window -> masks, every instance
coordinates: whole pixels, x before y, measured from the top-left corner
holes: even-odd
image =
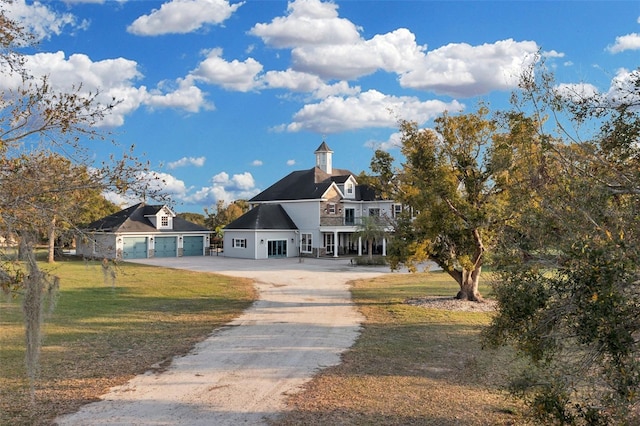
[[[347,194],[353,194],[353,184],[349,182],[348,184],[347,182]]]
[[[329,203],[327,206],[327,212],[330,214],[336,214],[336,204],[332,203]]]
[[[400,204],[394,204],[393,207],[393,215],[394,217],[398,217],[401,214],[402,210],[402,205]]]
[[[162,216],[161,219],[161,226],[164,227],[168,227],[169,225],[169,217],[167,216]]]
[[[310,233],[304,233],[302,234],[301,235],[301,252],[304,253],[312,253],[312,234]]]
[[[237,248],[246,248],[247,246],[247,241],[246,239],[234,238],[232,242],[232,247]]]
[[[378,208],[369,208],[369,216],[372,217],[379,217],[380,215],[380,209]]]

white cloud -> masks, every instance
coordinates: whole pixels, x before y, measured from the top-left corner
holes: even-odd
[[[357,42],[360,38],[358,28],[347,19],[339,18],[337,12],[338,6],[330,2],[322,2],[318,0],[296,0],[288,4],[288,16],[274,18],[270,24],[258,23],[250,30],[250,34],[261,37],[267,45],[279,48],[290,48],[302,46],[329,45],[347,44]]]
[[[507,39],[490,44],[474,46],[464,43],[450,44],[428,52],[423,61],[417,64],[415,68],[401,75],[400,82],[403,87],[425,90],[440,94],[463,97],[471,97],[487,93],[494,90],[510,90],[517,86],[523,70],[535,60],[539,47],[534,41],[517,42],[511,39]]]
[[[255,182],[252,175],[248,172],[236,174],[231,177],[225,172],[220,172],[211,179],[211,186],[201,188],[192,195],[186,197],[184,201],[208,205],[214,205],[219,201],[224,201],[226,204],[239,199],[248,199],[258,194],[261,191],[255,187]]]
[[[205,93],[197,86],[192,78],[188,77],[183,79],[177,79],[175,83],[165,82],[161,82],[156,89],[149,91],[149,95],[144,104],[152,108],[176,108],[193,113],[197,113],[201,109],[210,110],[214,110],[215,106],[206,100]]]
[[[155,193],[169,197],[173,200],[178,201],[188,198],[189,189],[183,181],[169,174],[155,171],[141,172],[137,174],[136,179],[139,184],[147,186],[146,196]],[[103,194],[106,199],[122,207],[129,206],[143,201],[141,196],[130,193],[120,194],[113,192],[107,192]]]
[[[616,37],[615,43],[607,47],[607,49],[609,52],[614,54],[629,50],[640,50],[640,34],[636,33],[632,33],[622,36]]]
[[[581,84],[559,84],[554,88],[554,92],[558,95],[564,98],[570,99],[576,102],[588,98],[598,95],[599,91],[593,84],[579,83]]]
[[[195,70],[190,74],[196,79],[211,84],[217,84],[227,89],[245,92],[255,89],[260,84],[257,78],[258,74],[262,71],[262,65],[251,57],[242,62],[235,60],[228,62],[221,57],[223,49],[217,48],[211,50],[205,60],[201,62]]]
[[[334,133],[372,127],[397,127],[397,117],[401,116],[405,119],[423,123],[445,111],[461,111],[465,106],[455,101],[448,103],[437,100],[421,101],[414,97],[400,97],[385,95],[373,89],[352,97],[330,97],[318,103],[306,105],[294,115],[293,122],[287,126],[287,130],[292,132],[307,130],[323,133]]]
[[[369,40],[359,40],[353,43],[297,47],[292,50],[292,58],[294,69],[315,74],[327,79],[351,79],[374,73],[378,70],[383,70],[389,72],[402,73],[413,69],[419,61],[423,60],[425,47],[416,45],[415,35],[406,29],[402,28],[389,33],[375,36]]]
[[[258,167],[263,165],[263,161],[259,160],[255,160],[252,162],[252,166]]]
[[[398,132],[393,132],[386,141],[381,141],[371,140],[367,141],[363,146],[374,149],[379,149],[384,151],[388,151],[392,149],[399,149],[402,145],[402,133]]]
[[[2,8],[10,19],[17,21],[35,36],[37,40],[49,39],[53,35],[60,35],[65,27],[83,29],[89,24],[85,21],[78,23],[76,18],[73,14],[67,13],[57,13],[45,5],[37,1],[27,5],[25,0],[15,0],[12,2],[2,2]]]
[[[360,91],[360,87],[350,87],[347,81],[342,81],[332,84],[327,84],[319,76],[308,73],[300,72],[290,69],[283,71],[269,71],[261,78],[264,83],[264,87],[274,89],[286,89],[295,92],[311,93],[315,98],[320,99],[333,95],[353,95]]]
[[[296,163],[297,162],[293,159],[289,159],[291,160],[287,160],[286,165],[289,166],[294,166]]]
[[[166,165],[169,169],[173,169],[181,167],[190,166],[200,167],[204,166],[206,159],[203,155],[202,157],[184,157],[176,161],[170,162]]]
[[[231,16],[244,2],[232,4],[225,0],[171,0],[161,5],[160,9],[154,9],[150,14],[141,16],[134,21],[127,29],[131,33],[144,36],[155,36],[164,34],[175,33],[183,34],[195,31],[207,25],[216,25],[221,24]]]
[[[54,53],[39,53],[25,57],[27,67],[32,76],[39,78],[46,76],[53,90],[66,92],[75,91],[84,96],[98,93],[96,101],[103,105],[112,104],[114,99],[118,102],[98,126],[119,126],[123,124],[127,115],[143,106],[154,108],[176,108],[191,112],[198,112],[201,108],[208,109],[213,107],[206,102],[203,92],[196,86],[191,78],[179,79],[173,84],[163,82],[154,89],[148,90],[146,86],[136,86],[136,82],[144,77],[138,70],[138,64],[134,61],[123,58],[108,59],[94,62],[85,54],[73,54],[67,58],[62,50]],[[10,75],[8,70],[0,81],[0,89],[17,89],[20,85],[20,79],[16,74]]]

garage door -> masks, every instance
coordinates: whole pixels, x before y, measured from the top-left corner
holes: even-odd
[[[146,237],[128,237],[123,239],[123,259],[132,259],[147,258],[147,241]]]
[[[155,237],[155,246],[154,257],[177,257],[177,241],[176,237]]]
[[[203,252],[204,236],[188,236],[183,238],[183,256],[203,256]]]

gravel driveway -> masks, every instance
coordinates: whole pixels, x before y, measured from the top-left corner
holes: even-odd
[[[58,425],[261,425],[286,409],[286,396],[295,392],[319,370],[339,363],[341,353],[354,343],[363,319],[351,302],[347,282],[352,279],[373,277],[389,272],[388,268],[351,267],[346,259],[305,259],[302,263],[295,259],[245,260],[216,257],[194,257],[171,259],[147,259],[139,262],[168,267],[211,272],[255,279],[260,298],[236,320],[216,331],[186,356],[175,358],[167,369],[159,373],[152,370],[131,380],[123,386],[114,388],[99,401],[85,406],[77,413],[57,418]]]

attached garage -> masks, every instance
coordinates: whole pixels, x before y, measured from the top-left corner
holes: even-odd
[[[139,259],[148,257],[148,246],[146,237],[124,237],[123,240],[123,251],[122,251],[124,259]]]
[[[204,252],[204,236],[185,236],[183,240],[183,256],[202,256]]]
[[[177,257],[177,238],[174,236],[169,236],[165,237],[155,237],[155,244],[154,257]]]

